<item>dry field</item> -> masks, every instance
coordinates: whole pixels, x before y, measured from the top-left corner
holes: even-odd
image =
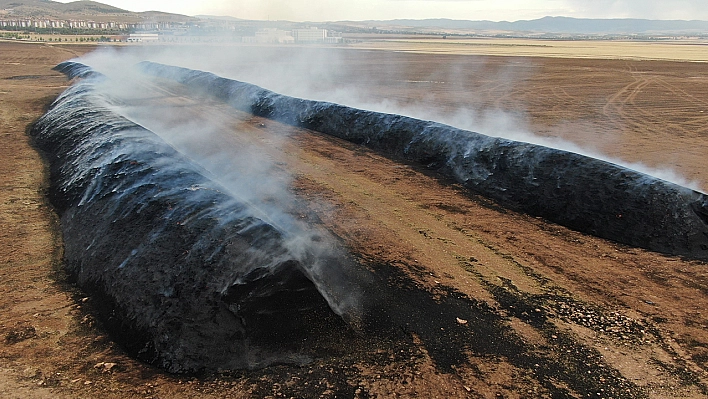
[[[397,37],[383,40],[366,40],[354,45],[358,48],[408,52],[412,53],[510,56],[568,58],[611,59],[659,60],[702,62],[708,61],[708,54],[705,50],[708,44],[706,40],[695,39],[650,41],[622,41],[616,40],[596,41],[558,40],[478,38],[455,39]]]
[[[185,118],[211,117],[223,121],[225,143],[233,130],[256,141],[286,130],[292,139],[270,149],[295,176],[293,191],[312,200],[306,213],[343,239],[371,268],[401,290],[421,312],[411,315],[409,330],[389,339],[353,338],[332,354],[324,354],[305,366],[275,366],[259,370],[200,376],[171,376],[128,358],[108,337],[92,314],[92,300],[68,284],[61,268],[61,241],[56,217],[43,195],[47,184],[45,166],[26,135],[26,128],[68,83],[50,67],[91,47],[55,46],[0,42],[0,164],[3,175],[0,205],[0,396],[11,398],[87,398],[350,397],[531,398],[542,397],[688,398],[708,397],[708,271],[704,263],[660,255],[583,235],[529,216],[508,212],[481,198],[472,197],[426,170],[401,164],[339,140],[242,114],[217,103],[204,103],[175,87],[163,87],[159,94],[183,107]],[[536,135],[561,138],[629,162],[640,162],[656,168],[671,168],[708,191],[708,171],[704,167],[708,144],[708,73],[702,63],[638,60],[621,47],[593,60],[565,47],[565,58],[552,51],[529,54],[523,45],[505,48],[504,57],[445,50],[444,54],[410,50],[407,43],[357,45],[386,50],[341,49],[339,73],[326,83],[334,87],[350,86],[403,106],[428,108],[443,116],[465,109],[513,116]],[[687,60],[683,47],[677,46],[675,59]],[[627,59],[613,60],[609,53],[627,55]]]

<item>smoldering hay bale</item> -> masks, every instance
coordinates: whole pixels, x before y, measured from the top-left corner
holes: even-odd
[[[58,68],[69,76],[83,77],[67,89],[31,129],[37,146],[45,152],[50,163],[50,199],[58,211],[64,239],[66,267],[79,284],[92,295],[114,337],[140,358],[175,373],[263,366],[273,362],[301,362],[307,354],[294,350],[308,332],[319,330],[327,317],[345,325],[330,309],[350,323],[356,323],[361,311],[358,295],[363,281],[354,261],[331,240],[306,226],[274,224],[251,205],[211,180],[199,166],[176,151],[154,133],[112,112],[96,86],[105,77],[82,65],[68,63]]]
[[[669,254],[704,260],[708,260],[708,198],[705,194],[614,164],[578,154],[542,146],[493,137],[433,122],[397,115],[362,110],[331,103],[307,100],[281,95],[254,85],[220,77],[211,73],[147,62],[138,65],[145,73],[177,81],[193,89],[225,101],[238,109],[295,126],[307,128],[360,144],[404,160],[436,169],[459,182],[472,193],[488,197],[509,208],[542,217],[575,230],[629,245]]]

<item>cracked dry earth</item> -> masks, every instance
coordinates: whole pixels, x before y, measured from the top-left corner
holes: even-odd
[[[241,113],[219,103],[191,96],[178,86],[162,83],[149,100],[184,111],[177,114],[188,120],[218,121],[222,149],[245,142],[259,144],[293,176],[292,189],[303,201],[296,214],[335,233],[388,288],[384,304],[400,331],[386,335],[362,336],[345,331],[323,340],[311,364],[195,376],[171,376],[127,357],[102,328],[92,312],[94,300],[72,287],[61,270],[61,239],[54,214],[42,194],[47,184],[45,168],[24,130],[68,83],[50,67],[91,47],[58,47],[2,42],[0,46],[0,160],[2,164],[0,286],[0,396],[12,398],[137,398],[256,397],[373,398],[378,397],[503,398],[663,398],[708,396],[708,274],[705,263],[661,255],[584,235],[527,215],[511,212],[470,194],[427,169],[401,163],[340,140]],[[345,51],[338,58],[343,70],[340,84],[368,85],[382,97],[389,94],[402,102],[413,102],[424,93],[440,108],[453,110],[467,103],[477,109],[524,110],[532,131],[594,146],[617,158],[659,166],[669,164],[705,189],[708,178],[702,163],[708,144],[704,112],[708,101],[708,74],[698,64],[688,63],[465,56]],[[466,64],[473,73],[454,76],[463,84],[451,86],[400,85],[400,81],[441,82],[440,65]],[[379,73],[381,65],[397,65],[397,76]]]

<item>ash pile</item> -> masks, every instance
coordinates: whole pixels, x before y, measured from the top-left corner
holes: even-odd
[[[38,147],[44,151],[50,163],[50,200],[59,213],[65,245],[65,265],[80,287],[98,298],[103,319],[114,338],[136,357],[175,373],[260,367],[275,363],[306,363],[318,344],[303,349],[304,338],[343,334],[387,318],[392,325],[401,324],[375,298],[390,298],[373,283],[369,272],[334,238],[303,225],[274,223],[258,206],[212,180],[200,166],[151,131],[115,112],[97,86],[108,78],[82,64],[67,61],[56,68],[75,80],[34,126],[31,133]],[[342,138],[456,180],[472,194],[488,197],[509,208],[532,214],[586,233],[659,252],[704,260],[708,259],[708,197],[702,193],[590,157],[536,145],[497,138],[433,122],[281,95],[248,83],[222,78],[210,73],[151,63],[140,63],[141,72],[169,79],[249,113]]]
[[[45,152],[50,164],[50,200],[58,211],[65,245],[64,262],[70,274],[86,292],[97,298],[102,318],[115,340],[140,359],[175,373],[259,367],[274,363],[303,363],[309,360],[308,350],[301,347],[305,337],[355,328],[362,314],[358,297],[364,277],[357,263],[332,239],[323,238],[320,233],[295,224],[285,228],[268,220],[256,207],[210,179],[199,166],[162,140],[158,135],[113,112],[96,86],[108,78],[79,63],[64,63],[56,68],[72,78],[78,78],[52,105],[48,112],[34,125],[31,133],[37,146]]]

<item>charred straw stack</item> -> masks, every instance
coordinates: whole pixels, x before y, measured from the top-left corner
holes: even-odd
[[[294,126],[315,130],[375,149],[396,158],[438,170],[466,187],[470,193],[488,197],[509,208],[542,217],[575,230],[629,245],[669,254],[704,260],[708,260],[708,198],[705,194],[607,162],[574,153],[531,144],[493,137],[433,122],[397,115],[362,110],[331,103],[300,99],[278,94],[251,84],[223,78],[210,73],[148,62],[138,64],[145,73],[174,80],[224,101],[238,109]]]
[[[326,240],[307,241],[264,220],[246,203],[205,176],[201,168],[170,147],[154,133],[112,112],[95,88],[105,78],[81,64],[65,63],[57,68],[70,77],[81,77],[55,101],[48,112],[33,126],[32,135],[49,160],[51,177],[50,198],[60,215],[65,245],[65,265],[78,284],[91,293],[113,337],[139,358],[174,372],[256,367],[275,362],[302,362],[308,351],[300,352],[304,336],[346,326],[329,308],[333,309],[348,322],[359,316],[354,262]]]
[[[139,358],[174,372],[256,367],[275,362],[302,361],[308,353],[302,346],[305,337],[327,336],[327,330],[346,328],[343,321],[360,323],[367,307],[357,296],[368,289],[367,275],[330,240],[308,239],[308,229],[284,229],[206,176],[203,170],[148,130],[111,111],[108,101],[96,88],[106,78],[82,64],[69,62],[56,67],[70,77],[80,78],[58,98],[47,113],[33,126],[32,135],[49,160],[51,177],[50,198],[60,214],[65,246],[65,263],[72,277],[96,298],[105,322],[115,338]],[[142,63],[142,71],[179,82],[227,102],[237,108],[289,124],[312,129],[373,148],[394,157],[436,169],[457,180],[473,193],[485,195],[508,207],[541,216],[574,229],[634,246],[699,259],[708,260],[708,199],[705,194],[599,160],[559,150],[487,136],[428,121],[283,96],[261,88],[208,73],[151,63]]]

